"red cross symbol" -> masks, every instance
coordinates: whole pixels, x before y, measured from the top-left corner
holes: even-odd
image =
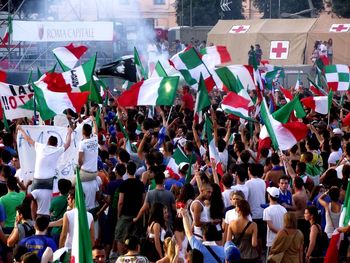
[[[281,58],[282,54],[287,52],[287,48],[284,48],[282,43],[280,41],[278,44],[277,42],[277,46],[278,47],[272,48],[272,53],[276,53],[276,58]]]
[[[340,24],[336,26],[334,27],[333,25],[331,29],[333,31],[339,32],[346,31],[350,28],[349,27],[342,25],[344,24]]]
[[[243,33],[247,32],[250,26],[251,25],[241,25],[237,26],[238,25],[234,26],[233,26],[230,31],[230,33]]]

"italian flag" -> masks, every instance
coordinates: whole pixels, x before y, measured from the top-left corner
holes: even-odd
[[[75,68],[71,70],[67,71],[61,73],[49,72],[43,75],[35,84],[42,89],[45,89],[56,92],[68,92],[72,91],[76,92],[83,91],[90,91],[93,84],[91,81],[92,79],[96,61],[96,54],[91,59],[82,65]]]
[[[277,120],[282,123],[288,123],[291,118],[295,118],[295,116],[298,118],[303,118],[307,115],[306,114],[301,103],[298,95],[293,98],[293,99],[278,110],[272,113],[273,118]]]
[[[191,162],[191,165],[196,161],[195,158],[190,162],[190,157],[189,159],[180,147],[177,147],[169,161],[167,165],[166,170],[169,174],[171,178],[175,178],[177,179],[180,177],[179,172],[179,166],[181,163],[185,163],[190,164]]]
[[[223,82],[226,87],[223,89],[229,91],[235,91],[229,87],[233,84],[229,84],[230,78],[231,80],[234,76],[236,80],[238,78],[239,78],[241,82],[243,87],[246,91],[255,90],[256,86],[254,82],[254,71],[253,67],[246,65],[231,65],[229,66],[220,68],[215,70],[218,75]]]
[[[264,140],[270,137],[273,147],[277,150],[288,150],[294,146],[297,142],[305,138],[307,134],[308,130],[307,126],[300,122],[289,122],[284,124],[273,117],[270,113],[266,104],[266,100],[262,100],[261,115],[264,125],[260,133],[259,139]]]
[[[158,61],[155,66],[154,71],[152,73],[151,77],[167,77],[168,75],[160,61]]]
[[[134,61],[136,69],[136,77],[137,81],[141,81],[143,79],[147,79],[147,75],[145,70],[143,66],[139,55],[136,47],[134,47]]]
[[[207,90],[205,84],[203,77],[201,75],[199,85],[198,84],[198,89],[196,97],[195,108],[195,112],[199,114],[200,118],[199,122],[201,122],[201,117],[203,109],[211,105],[210,98]]]
[[[173,105],[176,94],[177,87],[178,85],[179,77],[166,77],[162,78],[151,78],[137,83],[130,87],[130,89],[123,92],[117,100],[119,106],[123,107],[138,106],[148,106],[165,105],[169,106]]]
[[[204,127],[204,131],[208,140],[209,156],[211,160],[214,159],[218,164],[220,160],[218,149],[217,149],[213,135],[213,127],[210,118],[206,117],[205,120]]]
[[[84,194],[79,173],[79,169],[77,169],[76,181],[75,192],[75,206],[77,210],[74,216],[74,228],[72,244],[71,256],[70,263],[79,263],[84,262],[88,263],[93,262],[92,255],[92,248],[90,236],[90,232],[88,223],[86,207]]]
[[[350,86],[350,75],[349,68],[347,65],[335,64],[337,65],[333,65],[325,66],[325,75],[328,85],[329,90],[336,91],[348,91]]]
[[[310,89],[312,93],[316,96],[323,96],[325,95],[322,89],[315,83],[310,79],[308,78],[310,85]]]
[[[312,96],[304,98],[301,101],[304,106],[311,109],[315,112],[322,114],[328,114],[329,111],[332,104],[332,97],[333,93],[331,90],[328,95],[329,96],[320,96],[312,97]]]
[[[243,97],[233,92],[228,92],[228,93],[223,99],[221,103],[221,107],[226,113],[231,114],[232,114],[246,120],[254,121],[256,121],[249,117],[249,105],[250,101]]]
[[[266,72],[265,76],[264,77],[268,88],[271,90],[273,89],[277,82],[279,82],[279,78],[285,78],[284,69],[279,67],[274,67],[274,70]]]
[[[202,59],[204,62],[209,61],[211,62],[209,63],[215,66],[226,63],[231,62],[231,57],[226,47],[227,46],[209,46],[211,47],[207,47],[200,50],[200,52],[203,56]]]
[[[186,50],[178,53],[173,56],[169,61],[170,64],[181,73],[187,83],[194,88],[197,89],[201,73],[205,81],[208,92],[212,90],[215,85],[215,83],[207,67],[203,62],[196,50],[193,47]]]
[[[291,92],[289,92],[291,91],[284,88],[280,85],[279,90],[280,88],[280,90],[283,94],[287,102],[291,102],[289,101],[293,100],[293,96]]]
[[[62,114],[66,109],[70,109],[77,113],[81,112],[81,108],[85,105],[87,101],[89,96],[89,92],[70,92],[66,93],[62,92],[54,92],[47,90],[43,90],[39,88],[33,84],[34,91],[34,95],[40,115],[43,120],[47,120],[52,118],[58,114]],[[23,107],[27,107],[24,104]]]
[[[53,52],[56,58],[60,64],[62,68],[66,71],[75,67],[80,58],[84,55],[88,48],[87,47],[82,45],[81,46],[77,46],[75,47],[72,42],[71,44],[67,45],[69,46],[58,47],[53,50]]]
[[[10,41],[10,36],[13,32],[12,25],[12,19],[11,15],[8,15],[8,20],[7,18],[8,22],[7,20],[8,23],[6,31],[4,35],[1,40],[1,46],[3,47],[7,47],[9,45]]]

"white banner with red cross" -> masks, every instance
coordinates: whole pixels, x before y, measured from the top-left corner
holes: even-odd
[[[245,33],[249,30],[250,26],[251,25],[235,25],[230,29],[229,33],[236,34],[243,33]]]
[[[348,32],[350,28],[350,24],[332,24],[330,28],[329,32],[334,32],[339,33],[344,32]]]
[[[270,48],[270,54],[269,58],[272,59],[279,60],[288,59],[289,49],[289,41],[271,41]]]

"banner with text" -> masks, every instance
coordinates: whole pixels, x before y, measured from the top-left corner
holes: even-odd
[[[77,21],[73,22],[64,22],[42,21],[23,21],[13,20],[13,31],[12,40],[15,41],[40,42],[49,42],[72,41],[113,41],[113,22],[81,22]]]
[[[70,179],[74,178],[74,170],[78,161],[78,151],[79,143],[82,139],[82,123],[73,131],[71,139],[71,145],[57,161],[56,176],[59,180],[61,178]],[[17,145],[19,158],[20,160],[22,177],[24,181],[32,180],[34,175],[36,154],[34,146],[31,146],[24,138],[21,132],[18,132],[17,137]],[[23,125],[22,128],[34,141],[41,143],[46,144],[50,136],[56,136],[58,139],[58,146],[63,146],[66,140],[67,129],[66,127],[52,126],[39,126]]]
[[[33,117],[33,111],[20,108],[19,106],[21,106],[30,100],[30,98],[34,95],[34,91],[30,84],[20,85],[19,86],[6,83],[0,82],[0,97],[1,97],[0,101],[6,115],[6,118],[10,120],[26,117]]]

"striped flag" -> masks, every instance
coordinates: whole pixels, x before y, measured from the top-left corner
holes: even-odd
[[[71,258],[70,263],[93,263],[92,254],[92,248],[90,236],[90,231],[88,223],[84,194],[79,173],[79,169],[77,169],[76,177],[75,196],[75,206],[77,210],[74,216],[74,228],[72,244]]]
[[[64,71],[67,71],[75,67],[80,58],[85,54],[88,49],[87,47],[82,45],[80,46],[74,46],[71,42],[68,46],[58,47],[52,50],[56,58]]]
[[[143,79],[147,79],[147,75],[145,70],[143,66],[137,50],[135,46],[134,49],[134,59],[136,70],[136,77],[137,81],[141,81]]]

